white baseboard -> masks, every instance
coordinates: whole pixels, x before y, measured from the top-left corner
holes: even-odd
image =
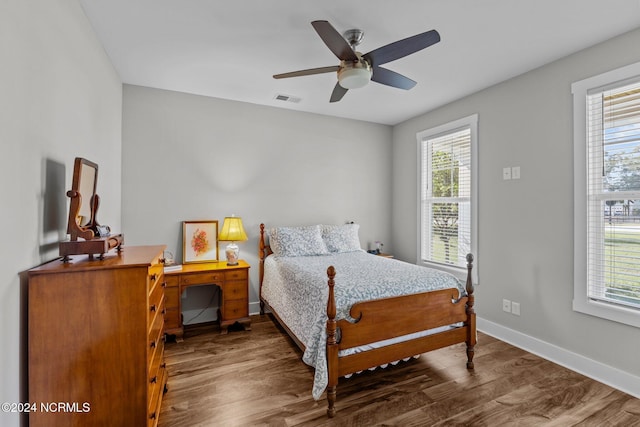
[[[258,302],[250,302],[249,305],[249,314],[252,315],[256,315],[260,314],[260,303]]]
[[[615,388],[640,399],[640,378],[629,373],[601,363],[546,342],[487,320],[477,317],[477,330],[527,351],[600,382]]]

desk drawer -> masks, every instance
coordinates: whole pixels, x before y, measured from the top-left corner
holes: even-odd
[[[168,310],[169,308],[173,309],[178,309],[180,301],[179,288],[177,287],[165,287],[165,304]]]
[[[244,299],[248,298],[247,291],[247,281],[227,281],[224,286],[223,292],[225,300],[240,299]]]
[[[164,274],[164,279],[166,283],[166,287],[168,288],[173,287],[178,287],[179,283],[179,276],[174,274]]]
[[[180,318],[181,314],[178,308],[171,308],[167,307],[165,310],[164,319],[164,324],[165,330],[175,329],[176,328],[180,328],[181,326]]]
[[[224,281],[224,274],[220,272],[210,273],[206,272],[204,273],[198,273],[182,275],[180,279],[180,285],[185,286],[203,284],[215,284],[220,283]]]
[[[247,269],[240,269],[236,270],[226,271],[226,280],[243,280],[247,279],[248,275],[248,273]]]
[[[241,318],[248,316],[248,299],[237,300],[225,301],[222,315],[224,320],[229,320]]]

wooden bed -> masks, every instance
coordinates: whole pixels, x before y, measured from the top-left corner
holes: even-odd
[[[350,310],[351,318],[358,319],[355,323],[345,320],[336,320],[336,305],[334,290],[336,271],[332,265],[327,268],[329,294],[327,305],[326,336],[327,334],[326,353],[328,369],[328,383],[326,391],[328,404],[327,415],[332,418],[335,414],[336,391],[339,378],[371,368],[404,359],[433,350],[460,343],[466,343],[467,369],[473,369],[474,348],[476,344],[476,318],[474,310],[474,291],[471,277],[473,256],[469,253],[466,258],[467,262],[466,295],[459,299],[458,289],[446,289],[367,301],[354,304]],[[457,323],[462,323],[459,327],[358,353],[339,357],[339,351],[382,341],[389,339]],[[262,297],[265,258],[273,253],[270,246],[265,242],[265,226],[261,223],[259,245],[259,274],[261,315],[268,304]],[[291,331],[272,308],[268,307],[278,321],[304,352],[305,346]]]

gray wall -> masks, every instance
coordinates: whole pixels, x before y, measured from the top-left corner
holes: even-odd
[[[416,132],[476,112],[480,114],[480,283],[476,309],[483,318],[636,375],[640,372],[636,362],[640,330],[572,312],[572,143],[570,82],[639,60],[639,30],[494,87],[390,129],[383,126],[136,87],[123,87],[76,0],[5,0],[0,15],[0,142],[3,152],[0,161],[3,239],[0,279],[0,326],[4,332],[0,363],[0,402],[21,402],[20,372],[26,365],[25,294],[18,274],[57,255],[57,241],[64,237],[68,199],[63,194],[70,188],[73,160],[78,155],[100,163],[98,191],[102,198],[100,220],[125,233],[127,244],[165,243],[181,257],[180,221],[187,219],[220,219],[232,213],[243,216],[251,240],[240,244],[243,256],[252,264],[252,303],[257,301],[256,259],[257,225],[263,221],[270,225],[355,221],[362,223],[362,244],[381,239],[397,257],[412,261],[416,258]],[[522,303],[522,315],[517,317],[501,312],[502,297]],[[501,181],[501,169],[506,166],[522,166],[521,181]],[[19,426],[17,414],[0,413],[0,426]]]
[[[123,222],[127,244],[163,243],[180,261],[182,257],[181,220],[217,219],[221,228],[223,218],[232,214],[242,217],[250,241],[239,243],[241,257],[254,266],[250,271],[252,313],[258,310],[257,252],[259,225],[262,221],[268,226],[326,223],[339,224],[351,219],[361,224],[360,240],[364,247],[376,240],[391,242],[391,128],[387,126],[168,91],[124,85],[123,152]],[[187,310],[203,308],[211,299],[206,292],[189,289],[187,301],[182,301]]]
[[[0,228],[4,243],[1,247],[0,292],[0,328],[3,332],[0,354],[0,402],[15,402],[26,401],[19,373],[26,368],[26,305],[26,300],[18,273],[58,256],[58,241],[66,237],[68,199],[64,194],[70,189],[74,157],[81,156],[99,163],[98,192],[102,198],[101,221],[120,229],[121,177],[121,143],[122,85],[77,1],[47,0],[3,0],[0,15],[0,144],[2,151],[0,158],[0,198],[2,202]],[[19,415],[0,412],[0,426],[19,426]]]
[[[637,358],[640,347],[640,329],[582,314],[572,311],[573,285],[573,147],[571,82],[640,60],[640,29],[507,81],[396,126],[393,132],[393,165],[392,232],[395,255],[412,262],[417,258],[417,198],[416,132],[475,113],[479,113],[479,248],[477,258],[480,276],[476,302],[477,314],[491,322],[639,377],[640,369]],[[519,302],[521,306],[521,317],[503,312],[501,306],[503,298]],[[502,168],[510,166],[521,166],[521,180],[502,180]]]

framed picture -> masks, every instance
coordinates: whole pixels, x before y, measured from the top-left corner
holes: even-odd
[[[205,220],[203,221],[183,221],[183,264],[207,262],[217,262],[219,258],[218,249],[218,220]]]

